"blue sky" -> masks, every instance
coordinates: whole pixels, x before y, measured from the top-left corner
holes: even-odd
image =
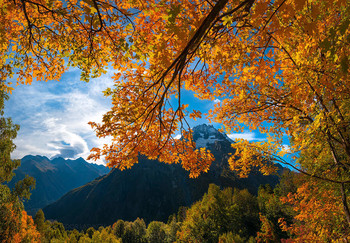
[[[107,87],[113,84],[111,79],[112,71],[101,77],[93,80],[88,83],[80,81],[80,72],[76,69],[70,69],[69,72],[65,73],[60,81],[44,82],[35,82],[31,85],[21,85],[16,87],[5,106],[5,116],[12,117],[14,123],[19,124],[21,128],[15,141],[17,148],[12,155],[13,158],[20,158],[29,154],[46,156],[50,158],[57,156],[69,158],[87,157],[91,148],[95,146],[100,146],[109,140],[98,139],[91,128],[88,124],[89,121],[100,121],[103,114],[111,107],[110,100],[102,95],[102,91]]]
[[[60,81],[42,82],[35,82],[31,85],[20,85],[16,87],[6,104],[5,109],[5,116],[12,117],[14,123],[19,124],[21,128],[15,141],[17,148],[12,155],[13,158],[21,158],[28,154],[45,156],[52,158],[57,156],[74,159],[80,157],[86,159],[89,154],[90,149],[97,146],[100,147],[105,143],[109,143],[109,139],[99,139],[95,136],[94,132],[88,124],[89,121],[100,122],[103,114],[111,107],[111,103],[109,99],[103,96],[102,91],[108,87],[112,87],[113,83],[111,77],[115,70],[110,70],[100,78],[94,79],[87,83],[80,81],[80,71],[77,69],[71,69],[65,73]],[[219,100],[211,101],[203,101],[193,97],[192,93],[188,91],[184,91],[182,95],[184,103],[190,103],[189,110],[195,109],[204,112],[213,107],[214,103],[219,102]],[[244,138],[253,141],[261,140],[265,137],[257,132],[247,132],[243,133],[236,133],[227,135],[232,139],[239,138]],[[196,121],[190,121],[191,126],[208,122],[204,118]],[[220,124],[213,124],[215,128],[220,128]],[[100,164],[104,161],[96,161]]]

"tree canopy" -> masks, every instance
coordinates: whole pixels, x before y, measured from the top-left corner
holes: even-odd
[[[294,168],[317,180],[333,185],[331,190],[338,191],[348,223],[350,223],[346,186],[349,182],[350,150],[349,115],[349,76],[350,6],[346,0],[189,0],[117,0],[113,1],[105,0],[29,0],[13,1],[5,0],[0,8],[0,54],[0,77],[6,90],[11,91],[12,87],[7,81],[16,74],[20,83],[30,83],[34,80],[57,80],[68,67],[77,65],[82,71],[82,79],[86,81],[103,73],[109,66],[115,70],[115,85],[105,91],[105,95],[111,97],[113,106],[104,116],[101,124],[91,123],[98,137],[112,136],[112,143],[101,148],[94,148],[90,158],[97,159],[104,155],[110,166],[122,169],[132,167],[140,154],[167,163],[179,163],[195,177],[209,169],[213,156],[204,148],[196,149],[186,117],[198,118],[203,115],[197,110],[189,111],[181,98],[182,89],[191,90],[199,99],[222,100],[204,117],[222,123],[227,131],[244,129],[244,125],[268,134],[268,141],[256,143],[239,141],[233,145],[237,150],[230,161],[230,167],[244,177],[254,167],[259,167],[264,174],[272,173],[275,169],[272,162],[288,163],[280,157],[287,153],[296,153]],[[290,144],[289,149],[283,149],[283,135],[289,136]],[[181,131],[182,139],[172,138],[176,131]]]

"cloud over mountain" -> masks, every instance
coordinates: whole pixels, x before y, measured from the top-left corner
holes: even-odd
[[[101,146],[107,140],[97,139],[94,132],[88,124],[89,121],[101,121],[102,116],[110,107],[110,100],[106,98],[102,95],[102,91],[107,87],[111,87],[113,84],[110,71],[102,77],[92,80],[88,84],[79,80],[79,70],[73,69],[62,76],[61,82],[35,82],[31,85],[21,85],[16,87],[6,105],[5,115],[11,117],[15,123],[22,126],[15,141],[17,148],[13,155],[14,158],[20,158],[27,154],[38,154],[50,157],[61,157],[74,159],[80,157],[86,158],[91,148],[97,146]]]

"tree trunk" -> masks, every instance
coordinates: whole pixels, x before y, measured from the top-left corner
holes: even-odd
[[[346,193],[345,190],[344,183],[341,183],[341,190],[342,200],[343,208],[346,218],[347,221],[350,227],[350,211],[348,206]]]

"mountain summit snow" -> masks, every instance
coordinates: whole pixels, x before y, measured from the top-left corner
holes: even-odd
[[[193,130],[193,138],[196,143],[196,147],[198,148],[203,147],[207,147],[211,144],[213,144],[218,141],[226,141],[232,143],[233,141],[225,134],[221,133],[211,125],[202,124],[202,125],[195,126],[192,130]]]

